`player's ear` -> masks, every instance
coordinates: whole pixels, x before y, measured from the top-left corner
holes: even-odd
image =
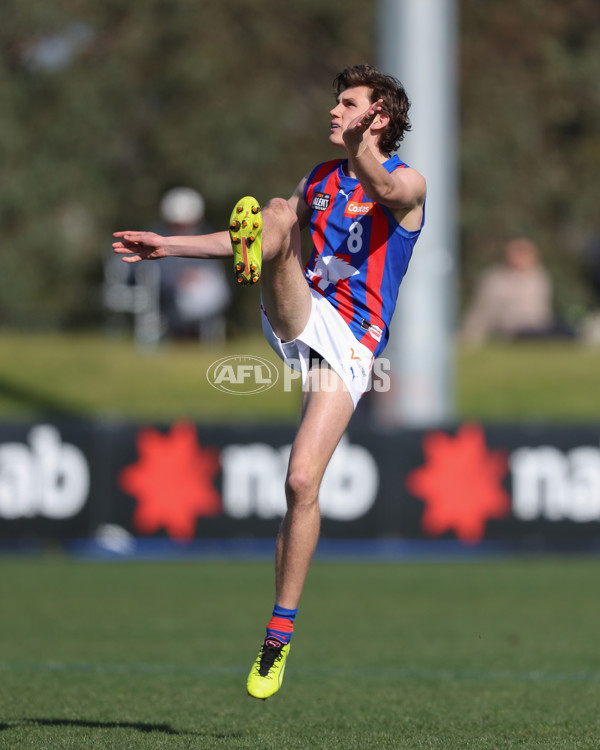
[[[383,111],[377,112],[377,114],[371,126],[371,130],[377,132],[381,131],[389,124],[390,118],[389,114]]]

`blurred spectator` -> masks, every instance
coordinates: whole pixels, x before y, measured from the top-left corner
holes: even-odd
[[[225,336],[225,311],[230,301],[231,293],[223,265],[210,260],[173,257],[164,259],[158,264],[160,273],[160,295],[161,313],[166,330],[166,335],[176,337],[198,337],[205,340],[222,340]],[[198,192],[190,188],[177,187],[170,190],[163,196],[160,206],[162,224],[154,230],[163,235],[194,235],[203,234],[210,230],[204,224],[204,200]]]
[[[121,259],[111,254],[105,268],[104,299],[106,307],[116,313],[133,313],[136,340],[145,345],[155,346],[161,337],[196,338],[207,341],[219,341],[225,338],[225,313],[231,297],[231,289],[222,263],[204,259],[172,257],[164,259],[146,268],[124,264]],[[197,191],[186,187],[176,187],[165,193],[160,204],[160,222],[151,229],[162,235],[198,235],[210,231],[204,224],[204,200]]]
[[[595,300],[595,306],[600,309],[600,234],[594,238],[587,249],[586,258],[586,275],[590,280]]]
[[[593,296],[592,304],[593,308],[582,322],[581,329],[581,337],[585,343],[596,346],[600,346],[600,234],[592,240],[586,251],[584,262],[584,271],[586,280],[590,283]]]
[[[463,319],[461,335],[465,342],[478,344],[489,338],[500,338],[509,339],[571,336],[572,332],[555,318],[553,310],[553,288],[550,275],[542,263],[537,245],[530,239],[520,237],[509,240],[505,245],[502,263],[492,267],[483,273],[478,283],[472,300]]]

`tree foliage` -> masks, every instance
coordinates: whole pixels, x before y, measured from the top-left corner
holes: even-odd
[[[5,248],[0,291],[0,314],[8,324],[59,325],[88,322],[100,311],[98,290],[102,260],[106,257],[113,229],[149,226],[155,222],[160,196],[171,186],[181,184],[196,187],[207,197],[208,219],[221,225],[238,195],[251,192],[263,200],[274,194],[290,195],[301,176],[325,153],[332,80],[340,67],[367,59],[372,48],[372,12],[368,4],[345,0],[305,0],[295,3],[206,0],[106,0],[99,4],[70,0],[49,4],[39,0],[5,0],[1,31],[0,83],[4,101],[0,123],[0,143],[5,173],[0,188],[0,221]]]
[[[315,162],[335,156],[326,142],[333,77],[344,65],[376,60],[376,4],[352,0],[299,0],[293,4],[269,0],[105,0],[101,4],[82,0],[4,0],[0,34],[0,148],[4,174],[0,187],[0,225],[4,242],[0,294],[0,313],[6,325],[57,326],[95,323],[99,318],[101,269],[115,228],[152,226],[162,192],[177,183],[197,187],[206,197],[209,222],[221,227],[238,195],[253,192],[261,201],[273,195],[289,195],[300,178]],[[485,0],[461,0],[461,248],[466,289],[475,270],[492,259],[502,238],[509,232],[526,232],[538,239],[569,300],[582,292],[577,252],[597,225],[594,189],[599,171],[600,63],[600,11],[596,0]]]
[[[594,0],[488,0],[484,2],[462,2],[461,51],[461,101],[462,265],[466,291],[481,267],[498,257],[500,245],[508,235],[525,234],[537,241],[553,276],[563,314],[590,302],[583,272],[585,247],[600,229],[596,206],[599,194],[600,154],[600,55],[600,4]]]

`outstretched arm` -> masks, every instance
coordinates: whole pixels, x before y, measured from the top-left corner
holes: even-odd
[[[232,257],[232,252],[229,235],[227,231],[195,236],[173,236],[165,237],[152,232],[127,231],[113,233],[117,239],[113,244],[114,252],[122,256],[122,260],[128,263],[134,263],[144,260],[153,260],[173,256],[196,258],[207,258]]]
[[[122,256],[122,260],[127,263],[136,263],[143,260],[154,260],[172,256],[192,258],[224,258],[233,256],[233,252],[229,232],[225,231],[202,235],[192,236],[163,236],[152,232],[140,231],[122,231],[113,233],[116,240],[112,246],[115,253]],[[297,214],[300,228],[304,228],[308,224],[310,212],[303,198],[303,190],[306,177],[299,184],[288,202],[293,211]]]

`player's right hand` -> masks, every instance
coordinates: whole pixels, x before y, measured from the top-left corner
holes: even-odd
[[[113,233],[119,240],[112,243],[113,251],[122,256],[122,261],[129,263],[134,263],[144,260],[152,260],[162,258],[169,255],[165,237],[152,232],[126,231]]]

